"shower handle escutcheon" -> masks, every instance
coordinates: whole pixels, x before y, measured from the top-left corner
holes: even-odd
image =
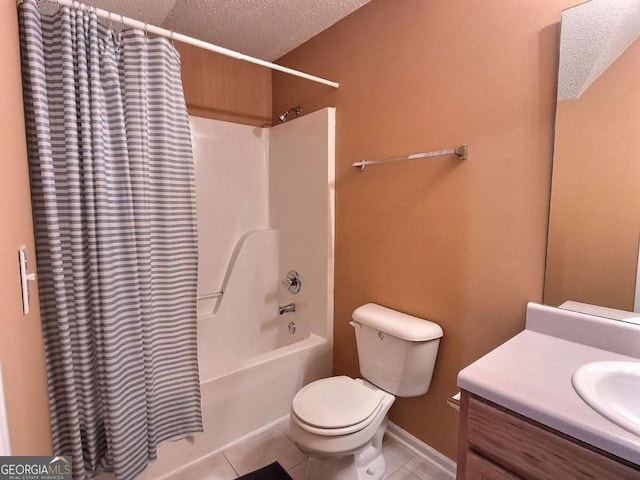
[[[289,290],[290,293],[295,294],[299,294],[301,287],[301,279],[299,274],[294,270],[290,270],[287,274],[286,278],[282,281],[282,285]]]

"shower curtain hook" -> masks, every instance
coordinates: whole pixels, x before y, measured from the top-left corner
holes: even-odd
[[[124,17],[121,13],[120,16],[121,28],[121,32],[124,31],[125,28]]]
[[[111,11],[108,12],[107,21],[107,25],[110,31],[112,31],[113,30],[112,21],[111,17],[112,13]]]
[[[174,39],[174,32],[172,29],[170,32],[170,40],[173,47],[175,48]]]
[[[146,21],[144,24],[144,34],[145,44],[148,39],[148,25]]]

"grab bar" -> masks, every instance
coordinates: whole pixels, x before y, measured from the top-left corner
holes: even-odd
[[[216,298],[221,296],[223,295],[223,291],[217,291],[219,292],[214,292],[201,295],[197,296],[197,299],[198,301],[212,298]]]
[[[198,301],[207,299],[218,298],[214,303],[211,313],[215,314],[219,308],[222,301],[220,300],[228,286],[231,275],[244,244],[251,235],[261,232],[271,231],[271,229],[260,229],[258,230],[252,230],[245,233],[237,240],[226,268],[224,277],[220,286],[221,290],[216,292],[213,292],[197,296]]]

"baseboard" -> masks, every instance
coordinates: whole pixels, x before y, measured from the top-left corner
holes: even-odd
[[[389,421],[387,430],[387,434],[407,447],[428,461],[436,465],[446,472],[450,475],[451,480],[455,479],[457,464],[446,456],[436,450],[397,425]]]

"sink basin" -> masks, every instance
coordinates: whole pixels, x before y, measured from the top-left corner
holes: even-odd
[[[584,365],[576,370],[572,377],[572,385],[580,397],[592,408],[607,419],[640,437],[640,362],[603,361]]]

